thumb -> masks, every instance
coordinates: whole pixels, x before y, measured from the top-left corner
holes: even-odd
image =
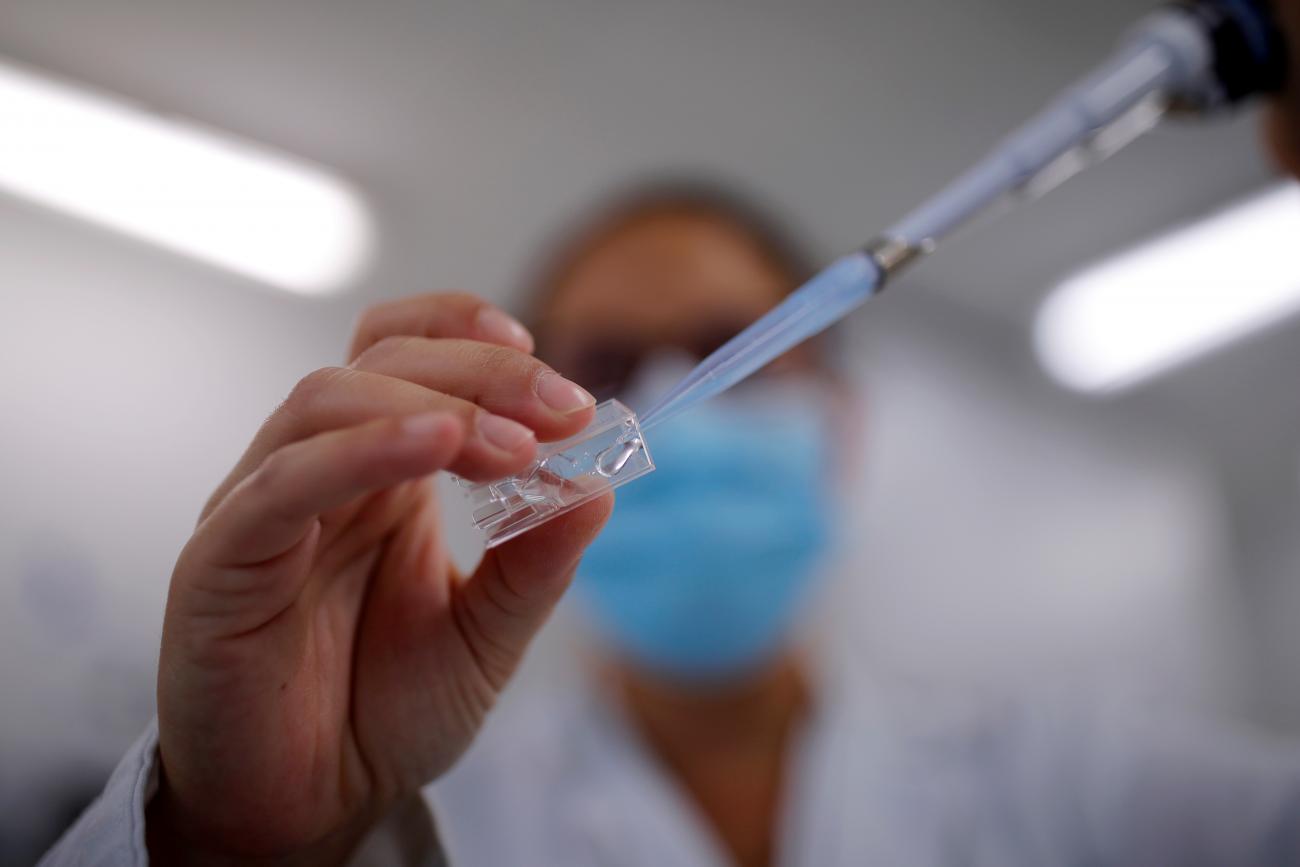
[[[553,520],[539,528],[489,551],[476,571],[463,586],[465,638],[495,690],[502,689],[535,636],[571,582],[583,552],[601,530],[613,509],[613,495],[606,495]]]

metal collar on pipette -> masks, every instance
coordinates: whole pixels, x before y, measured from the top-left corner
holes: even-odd
[[[879,236],[870,241],[861,249],[872,260],[882,274],[876,292],[883,291],[892,279],[906,267],[933,250],[934,246],[933,242],[924,242],[918,245],[910,243],[902,239],[889,236]]]

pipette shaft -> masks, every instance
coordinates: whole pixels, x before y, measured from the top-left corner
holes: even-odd
[[[1119,149],[1155,125],[1169,108],[1207,113],[1239,102],[1249,96],[1280,90],[1287,73],[1285,44],[1266,0],[1199,0],[1168,7],[1147,16],[1109,59],[1057,99],[956,180],[858,252],[841,258],[708,358],[658,402],[642,419],[643,427],[652,427],[745,378],[794,346],[825,329],[880,290],[902,270],[935,249],[938,243],[997,203],[1018,197],[1032,198]]]

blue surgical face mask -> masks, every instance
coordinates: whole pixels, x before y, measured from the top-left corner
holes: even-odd
[[[578,593],[598,633],[619,653],[644,669],[679,680],[715,680],[741,675],[762,665],[779,650],[798,616],[828,540],[827,441],[823,414],[809,411],[808,401],[775,401],[737,407],[722,400],[698,407],[648,432],[647,441],[658,469],[618,492],[612,519],[585,555],[579,570]]]

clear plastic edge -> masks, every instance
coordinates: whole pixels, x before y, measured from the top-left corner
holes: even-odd
[[[654,470],[655,466],[635,413],[619,401],[611,400],[598,405],[593,422],[580,433],[563,441],[540,444],[536,460],[523,473],[484,484],[456,478],[455,482],[463,490],[471,508],[474,526],[484,533],[486,548],[493,548]]]

